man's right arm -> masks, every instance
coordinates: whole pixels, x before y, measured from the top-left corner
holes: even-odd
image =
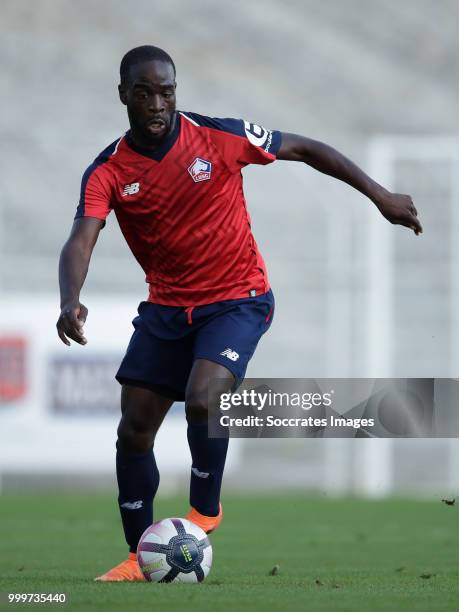
[[[80,292],[86,277],[92,252],[100,231],[104,225],[104,221],[94,217],[82,217],[75,220],[69,237],[62,250],[59,263],[59,277],[61,308],[61,312],[56,326],[58,334],[63,343],[70,346],[70,339],[82,345],[87,343],[83,330],[83,326],[89,310],[80,302]]]

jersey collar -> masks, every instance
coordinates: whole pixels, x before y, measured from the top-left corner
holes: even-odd
[[[175,115],[175,124],[173,129],[158,148],[154,150],[150,150],[139,146],[133,143],[130,130],[126,133],[125,140],[130,149],[141,155],[157,161],[161,161],[175,144],[180,132],[180,124],[181,120],[180,115],[176,110]]]

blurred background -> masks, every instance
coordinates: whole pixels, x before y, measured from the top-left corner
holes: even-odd
[[[2,173],[0,212],[0,491],[45,488],[114,488],[115,431],[119,416],[119,388],[113,377],[128,342],[138,302],[148,295],[143,273],[131,255],[112,215],[97,244],[81,300],[89,307],[86,347],[61,345],[54,328],[59,312],[57,270],[58,254],[69,232],[78,200],[81,175],[97,154],[127,129],[127,117],[117,95],[119,61],[127,49],[151,43],[167,50],[177,63],[178,108],[213,116],[241,117],[273,129],[295,132],[327,142],[344,152],[389,189],[412,195],[425,230],[421,237],[387,223],[370,202],[349,187],[300,164],[283,162],[244,169],[245,189],[256,238],[266,262],[276,297],[276,319],[248,368],[250,377],[454,377],[459,371],[459,82],[458,3],[454,0],[325,0],[243,1],[227,3],[204,0],[135,1],[2,0],[0,32],[2,114],[0,118]],[[227,490],[287,490],[332,494],[445,496],[459,491],[459,446],[456,440],[233,440],[226,479]],[[176,404],[158,436],[156,453],[162,474],[160,494],[185,490],[190,467],[182,404]]]

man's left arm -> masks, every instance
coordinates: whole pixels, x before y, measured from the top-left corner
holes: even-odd
[[[417,211],[410,196],[401,194],[391,193],[368,176],[354,163],[332,147],[324,143],[298,135],[289,133],[282,133],[281,145],[276,157],[280,160],[297,161],[303,162],[323,173],[345,182],[369,198],[377,207],[382,215],[391,223],[405,226],[411,229],[418,235],[423,231],[417,216]]]

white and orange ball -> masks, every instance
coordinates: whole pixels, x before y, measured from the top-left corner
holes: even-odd
[[[168,518],[153,524],[145,530],[139,542],[137,550],[137,559],[140,567],[147,581],[156,582],[181,582],[192,583],[201,582],[208,576],[212,562],[212,547],[206,533],[198,526],[184,518]]]

